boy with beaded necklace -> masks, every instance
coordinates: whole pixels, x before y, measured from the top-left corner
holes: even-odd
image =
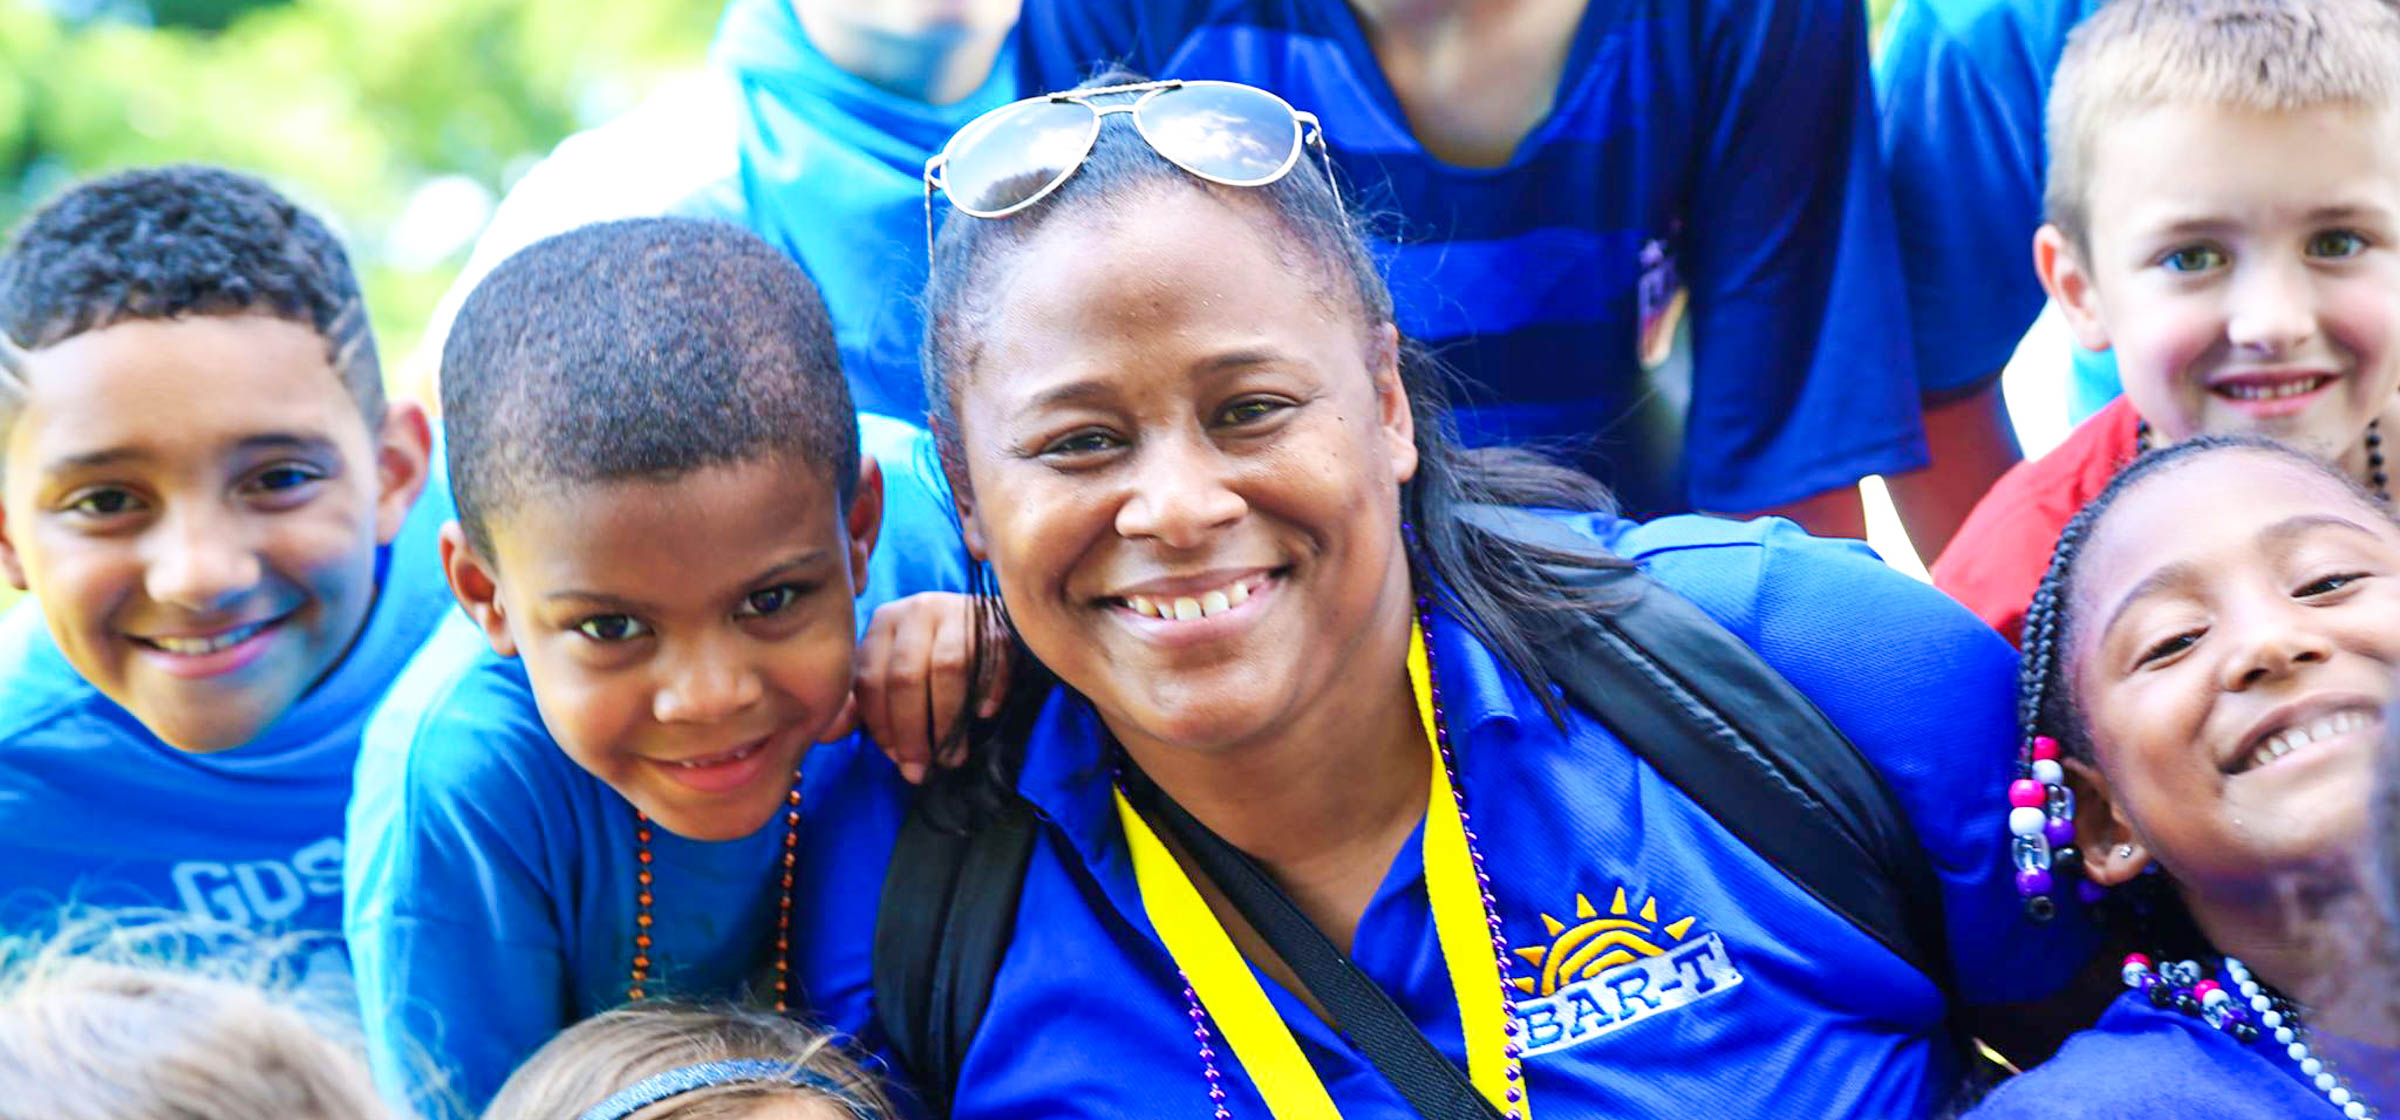
[[[1935,583],[2014,639],[2061,526],[2140,450],[2207,433],[2253,433],[2283,440],[2329,460],[2382,495],[2389,488],[2381,436],[2400,431],[2400,81],[2400,8],[2384,0],[2112,0],[2076,29],[2060,62],[2048,105],[2047,222],[2034,238],[2035,268],[2083,347],[2115,351],[2126,395],[2078,427],[2057,450],[2013,469],[1984,497],[1933,569]]]
[[[650,218],[590,226],[536,243],[503,263],[469,297],[445,346],[441,379],[458,520],[441,531],[442,567],[468,619],[439,633],[394,689],[366,738],[352,811],[346,919],[377,1077],[386,1093],[427,1116],[477,1111],[512,1069],[563,1027],[625,1001],[661,996],[801,1005],[792,970],[821,956],[865,958],[867,943],[806,937],[809,899],[826,870],[895,828],[901,783],[891,765],[843,729],[853,675],[855,605],[964,584],[963,551],[893,550],[868,572],[879,534],[950,521],[929,465],[865,455],[825,308],[799,267],[754,235],[722,223]],[[848,1027],[864,1021],[865,992],[806,992],[810,1010]],[[818,825],[814,806],[853,805],[839,829]]]

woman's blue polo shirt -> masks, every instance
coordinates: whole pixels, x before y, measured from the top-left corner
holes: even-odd
[[[1921,1116],[1943,1102],[1955,1078],[1942,997],[1925,978],[1782,876],[1580,711],[1560,731],[1528,690],[1456,620],[1437,614],[1429,631],[1463,783],[1518,975],[1534,982],[1517,1000],[1530,1040],[1526,1075],[1536,1116]],[[2089,956],[2089,931],[2070,920],[2039,928],[2018,916],[2000,812],[2016,745],[2014,651],[1935,590],[1891,571],[1860,544],[1813,539],[1786,522],[1670,518],[1644,525],[1591,516],[1573,522],[1709,612],[1810,697],[1880,768],[1913,822],[1941,881],[1950,949],[1967,1001],[2010,1002],[2049,995]],[[1179,979],[1143,908],[1110,798],[1105,730],[1087,704],[1062,692],[1040,719],[1019,786],[1044,820],[1026,877],[1015,932],[962,1075],[957,1117],[1206,1117],[1211,1110]],[[1464,1046],[1425,892],[1420,844],[1405,846],[1358,924],[1352,955],[1451,1059],[1464,1065]],[[1261,979],[1347,1118],[1412,1115],[1360,1053],[1263,974]],[[1557,969],[1614,918],[1631,959],[1592,976]],[[1264,1117],[1266,1107],[1229,1052],[1218,1049],[1234,1116]],[[832,937],[861,937],[873,918],[814,905]],[[844,900],[876,897],[882,868],[849,868]],[[821,990],[858,992],[862,977],[815,975]]]

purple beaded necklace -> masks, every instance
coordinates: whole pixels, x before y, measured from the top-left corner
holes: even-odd
[[[1448,733],[1439,673],[1431,651],[1431,599],[1422,593],[1417,598],[1417,625],[1425,637],[1427,683],[1431,694],[1436,747],[1464,833],[1499,974],[1502,1007],[1511,1011],[1506,1020],[1504,1111],[1507,1120],[1523,1120],[1522,1024],[1513,1016],[1511,954],[1465,796]],[[1188,975],[1177,968],[1214,1120],[1231,1120],[1222,1072],[1218,1066],[1208,1015]]]
[[[2348,1120],[2367,1120],[2381,1114],[2357,1096],[2344,1079],[2309,1046],[2299,1006],[2260,982],[2238,958],[2224,957],[2216,977],[2208,977],[2196,960],[2170,961],[2153,969],[2151,957],[2138,953],[2127,955],[2120,974],[2127,988],[2142,992],[2154,1007],[2198,1018],[2243,1044],[2255,1045],[2288,1058],[2301,1078],[2320,1092]]]

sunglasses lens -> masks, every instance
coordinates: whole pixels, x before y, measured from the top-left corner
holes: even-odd
[[[1301,132],[1292,108],[1265,90],[1225,82],[1194,82],[1156,94],[1139,104],[1136,119],[1155,150],[1198,176],[1234,185],[1259,185],[1273,181],[1286,172],[1299,151]]]
[[[1098,118],[1083,103],[1030,100],[1003,107],[973,121],[950,141],[943,173],[944,187],[955,205],[975,216],[992,217],[1028,202],[1069,174],[1089,151],[1097,132]]]

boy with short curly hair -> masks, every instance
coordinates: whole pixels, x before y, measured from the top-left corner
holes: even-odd
[[[361,730],[389,683],[448,607],[433,546],[447,498],[418,499],[427,482],[432,435],[421,407],[386,399],[366,313],[348,258],[327,226],[261,181],[217,168],[179,166],[127,172],[76,186],[28,218],[0,261],[0,333],[11,372],[0,384],[0,573],[32,595],[0,625],[0,864],[9,868],[0,929],[46,925],[60,903],[175,909],[224,926],[321,933],[338,965],[343,810]]]

